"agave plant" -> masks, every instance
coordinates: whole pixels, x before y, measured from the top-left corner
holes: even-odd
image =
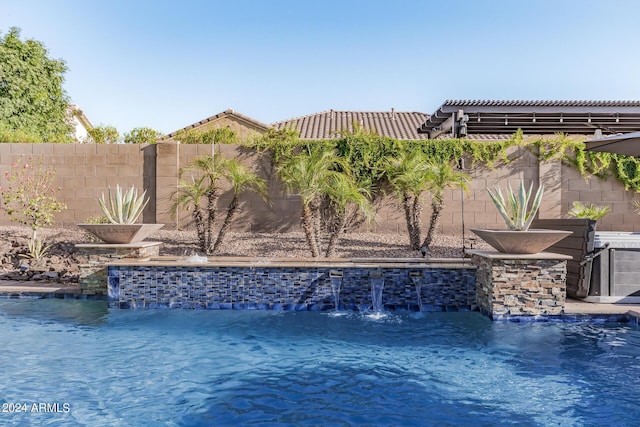
[[[145,202],[146,190],[139,197],[137,190],[132,186],[125,194],[118,184],[114,195],[112,195],[110,187],[108,189],[108,200],[105,200],[105,196],[102,192],[102,196],[99,200],[99,204],[110,223],[115,224],[134,224],[143,211],[148,202],[148,197]]]
[[[34,263],[39,264],[47,254],[52,245],[48,245],[42,240],[36,238],[34,233],[31,239],[27,242],[28,250],[27,254],[19,254],[19,257],[29,259],[31,259]]]
[[[603,218],[611,210],[610,206],[606,205],[584,204],[579,201],[574,201],[572,204],[572,208],[568,211],[568,215],[577,218],[586,218],[596,220]]]
[[[490,196],[506,223],[509,230],[526,231],[530,226],[539,208],[544,191],[544,186],[541,184],[538,189],[533,200],[530,208],[528,207],[531,199],[533,183],[526,191],[523,181],[521,179],[519,190],[516,194],[509,184],[509,191],[505,199],[500,189],[494,186],[494,191],[487,189]]]

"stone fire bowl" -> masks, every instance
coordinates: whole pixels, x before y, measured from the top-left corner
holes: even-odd
[[[77,226],[99,238],[106,243],[115,244],[121,244],[136,243],[140,242],[164,226],[164,224],[77,224]]]
[[[573,233],[569,231],[541,229],[530,229],[526,231],[501,230],[497,229],[471,229],[471,231],[480,237],[487,243],[499,252],[515,254],[533,254],[541,252]]]

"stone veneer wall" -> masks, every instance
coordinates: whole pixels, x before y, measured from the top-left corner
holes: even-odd
[[[76,245],[78,252],[78,258],[82,261],[79,265],[79,285],[82,294],[89,295],[100,295],[105,296],[108,294],[107,290],[108,276],[107,263],[112,262],[117,259],[128,258],[140,259],[159,255],[160,242],[143,242],[136,244],[80,244]]]
[[[480,251],[475,251],[472,255],[472,261],[478,267],[477,274],[476,287],[477,303],[480,311],[495,319],[503,317],[516,316],[558,315],[563,313],[566,298],[566,257],[558,254],[547,254],[545,259],[540,259],[540,254],[513,259],[500,258],[492,255],[486,256]]]
[[[109,266],[109,298],[113,306],[123,308],[173,308],[327,310],[335,308],[332,293],[332,280],[341,280],[330,276],[338,272],[342,273],[340,306],[347,309],[368,309],[371,305],[370,273],[381,274],[384,279],[383,303],[386,309],[403,309],[416,310],[418,305],[415,281],[420,284],[424,311],[475,310],[475,268],[404,268],[385,267],[381,268],[363,267],[336,268],[311,266],[301,267],[248,266],[244,267],[186,266],[128,266]]]

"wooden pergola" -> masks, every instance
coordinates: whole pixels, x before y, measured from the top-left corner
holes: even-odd
[[[640,131],[640,101],[532,101],[446,100],[418,129],[419,133],[428,134],[430,140],[444,134],[450,134],[455,137],[477,134],[512,134],[520,129],[526,134],[552,134],[560,131],[569,134],[594,134],[598,130],[604,135]]]

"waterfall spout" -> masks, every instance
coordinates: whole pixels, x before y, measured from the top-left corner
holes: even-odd
[[[331,281],[331,286],[335,309],[337,312],[339,309],[339,305],[341,285],[342,285],[343,273],[341,270],[330,270],[329,276]]]
[[[372,309],[374,313],[379,313],[383,311],[383,306],[382,295],[384,287],[384,278],[380,270],[373,270],[369,274],[370,283],[371,287]]]
[[[423,311],[423,304],[422,300],[421,289],[423,281],[423,277],[421,271],[410,271],[409,276],[415,287],[417,295],[417,300],[420,313]]]

